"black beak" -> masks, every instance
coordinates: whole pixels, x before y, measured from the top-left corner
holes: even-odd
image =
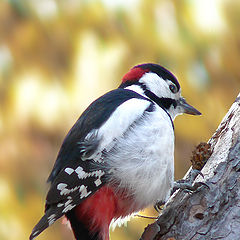
[[[178,102],[178,104],[184,111],[184,113],[192,115],[201,115],[201,113],[196,109],[192,106],[188,104],[184,98],[180,98]]]

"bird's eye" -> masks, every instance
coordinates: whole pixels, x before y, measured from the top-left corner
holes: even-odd
[[[168,88],[172,91],[170,92],[176,93],[178,91],[176,86],[172,84],[168,86],[170,87]]]

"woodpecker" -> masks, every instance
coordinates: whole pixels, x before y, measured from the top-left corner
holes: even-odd
[[[177,115],[185,113],[195,115],[201,115],[199,111],[187,103],[181,95],[181,89],[176,77],[162,66],[151,63],[147,63],[134,67],[123,76],[121,84],[118,88],[107,93],[93,102],[82,114],[64,139],[52,171],[48,180],[51,184],[46,199],[45,214],[34,228],[29,240],[32,240],[64,214],[70,222],[76,240],[109,240],[109,227],[112,221],[126,217],[160,201],[166,201],[174,182],[174,129],[173,120]]]

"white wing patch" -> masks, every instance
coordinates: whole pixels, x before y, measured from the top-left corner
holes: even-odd
[[[133,98],[128,100],[122,104],[115,110],[107,121],[101,126],[97,132],[97,137],[102,140],[100,140],[100,143],[97,151],[96,152],[95,156],[92,156],[92,158],[96,157],[97,160],[99,160],[99,156],[97,158],[97,154],[99,155],[99,151],[100,153],[104,148],[107,152],[108,151],[113,147],[116,139],[123,136],[123,135],[126,131],[134,122],[135,121],[141,117],[144,112],[149,106],[152,102],[142,99]],[[91,135],[94,133],[90,132],[89,134]],[[95,131],[97,130],[92,130]]]

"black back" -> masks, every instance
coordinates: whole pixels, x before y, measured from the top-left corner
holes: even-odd
[[[86,136],[91,130],[100,128],[108,119],[118,106],[129,99],[134,98],[150,100],[146,98],[133,91],[119,88],[120,89],[113,90],[107,93],[96,100],[85,110],[71,129],[65,138],[61,147],[54,166],[52,171],[47,181],[53,182],[58,173],[64,168],[72,163],[73,165],[80,160],[81,156],[78,145]]]

